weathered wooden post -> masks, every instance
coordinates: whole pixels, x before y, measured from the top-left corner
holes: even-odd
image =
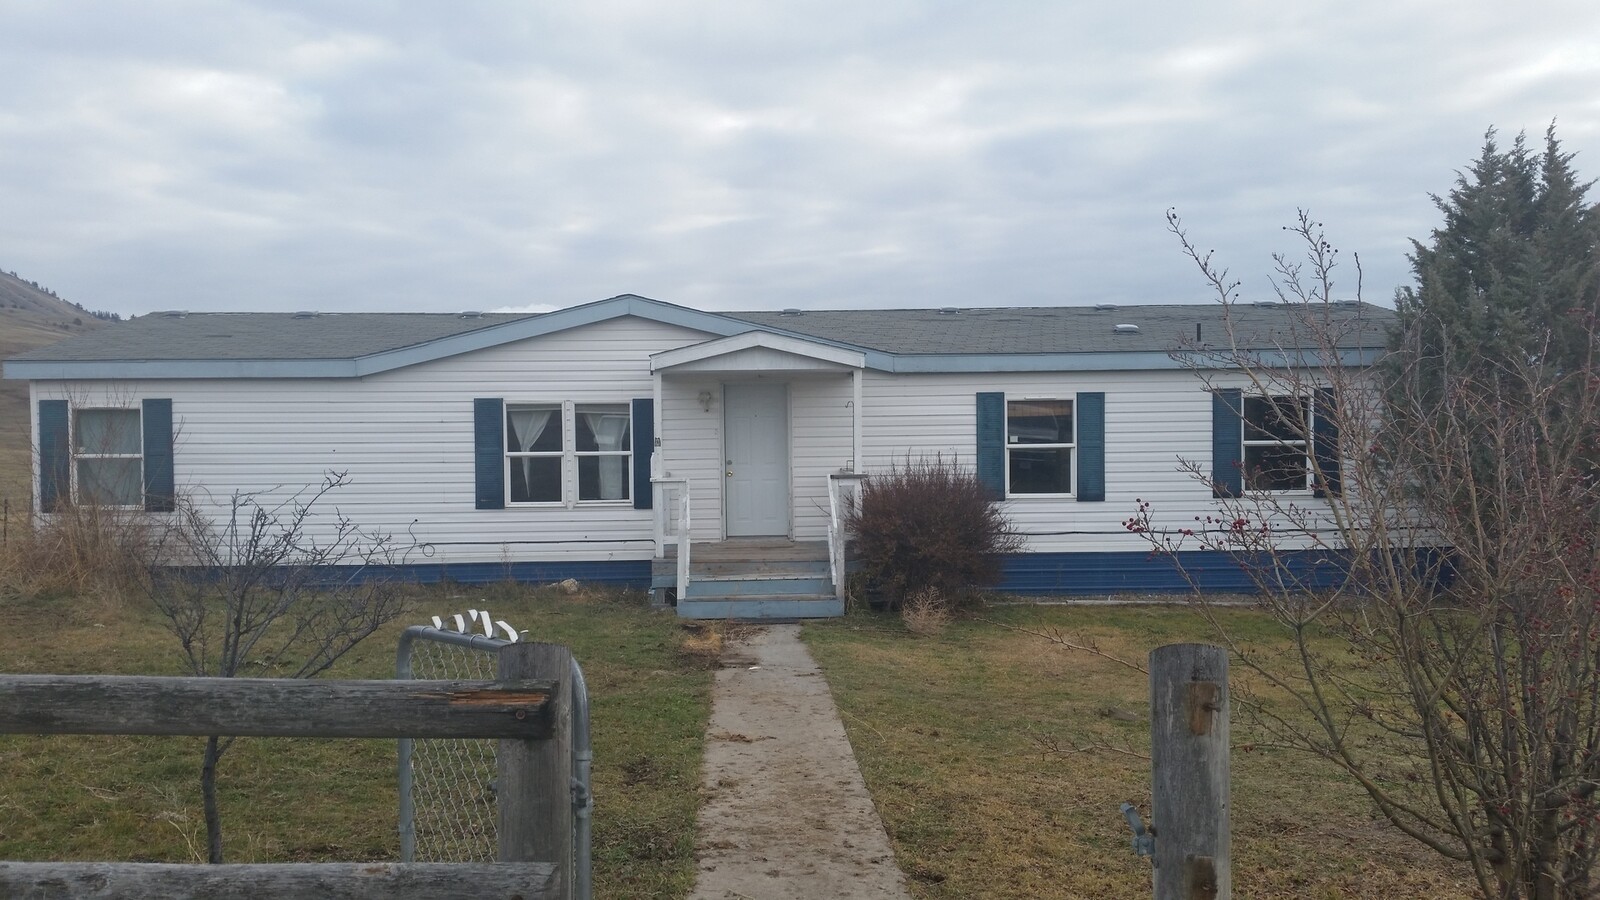
[[[550,740],[500,740],[497,751],[497,800],[499,816],[499,862],[549,862],[557,865],[554,897],[571,897],[574,859],[570,712],[572,700],[571,672],[572,655],[564,645],[517,641],[499,650],[498,675],[500,682],[540,679],[552,680],[556,686],[547,708],[552,728]]]
[[[1202,644],[1176,644],[1156,648],[1149,656],[1152,736],[1152,815],[1155,833],[1154,864],[1154,897],[1158,900],[1228,900],[1231,896],[1228,662],[1225,649]]]

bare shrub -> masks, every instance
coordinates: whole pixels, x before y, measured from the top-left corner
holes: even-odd
[[[145,588],[180,645],[190,672],[197,676],[231,677],[254,676],[311,678],[325,671],[347,652],[405,609],[409,587],[392,576],[393,567],[403,563],[411,547],[396,544],[388,535],[366,531],[336,511],[320,513],[330,495],[349,482],[345,474],[330,472],[320,486],[306,487],[281,500],[267,493],[234,492],[225,508],[225,517],[215,520],[190,498],[179,497],[167,528],[154,546]],[[200,774],[210,863],[224,861],[216,781],[217,765],[234,738],[208,737]]]
[[[928,587],[916,592],[907,598],[901,605],[900,615],[908,631],[921,637],[930,637],[940,635],[951,620],[950,602],[937,587]]]
[[[1126,524],[1163,554],[1198,549],[1227,554],[1256,582],[1262,606],[1291,637],[1293,649],[1282,655],[1237,632],[1199,595],[1196,600],[1239,666],[1277,696],[1270,702],[1236,690],[1238,705],[1269,744],[1313,753],[1337,765],[1364,788],[1378,812],[1402,833],[1471,869],[1483,897],[1495,900],[1563,900],[1596,896],[1600,843],[1600,504],[1600,290],[1591,279],[1582,291],[1562,289],[1547,240],[1560,229],[1532,228],[1526,246],[1504,239],[1515,231],[1474,208],[1434,235],[1437,251],[1418,267],[1424,298],[1404,306],[1382,367],[1369,370],[1341,363],[1353,311],[1332,302],[1335,251],[1306,214],[1290,229],[1306,246],[1306,263],[1277,258],[1280,298],[1298,305],[1305,327],[1294,347],[1314,346],[1315,365],[1284,367],[1285,347],[1250,348],[1236,306],[1235,284],[1187,239],[1174,215],[1171,228],[1223,303],[1230,330],[1213,346],[1187,348],[1203,381],[1231,371],[1247,381],[1246,395],[1325,398],[1323,414],[1335,423],[1333,447],[1318,447],[1316,430],[1294,423],[1315,483],[1329,487],[1320,503],[1289,491],[1251,487],[1221,493],[1214,515],[1171,523],[1144,502]],[[1437,259],[1460,243],[1474,260],[1482,243],[1456,233],[1483,219],[1505,245],[1479,275],[1494,289],[1453,291],[1441,274],[1460,274]],[[1515,321],[1518,326],[1477,331],[1461,322],[1455,299],[1465,310]],[[1543,316],[1527,301],[1552,297],[1572,306]],[[1206,465],[1188,463],[1189,473],[1213,489],[1222,486]],[[1500,185],[1462,184],[1451,204]],[[1547,160],[1565,162],[1552,140]]]
[[[865,480],[848,512],[848,526],[862,574],[875,591],[896,605],[918,592],[933,588],[951,604],[969,599],[976,588],[994,583],[1000,577],[1000,555],[1018,550],[1022,541],[975,473],[942,456],[909,459]]]

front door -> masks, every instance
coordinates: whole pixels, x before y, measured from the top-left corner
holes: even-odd
[[[787,536],[789,532],[789,467],[787,390],[784,384],[730,384],[724,386],[725,440],[725,516],[727,537]]]

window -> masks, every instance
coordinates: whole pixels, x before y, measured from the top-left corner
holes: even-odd
[[[510,503],[558,503],[562,501],[563,428],[561,407],[557,405],[507,406],[506,411],[506,449],[509,468],[508,486]]]
[[[1010,400],[1006,404],[1006,455],[1008,495],[1069,495],[1073,493],[1073,469],[1075,442],[1073,400]]]
[[[75,410],[72,430],[75,498],[80,505],[138,507],[144,504],[142,431],[140,409],[112,409],[87,408]]]
[[[631,443],[629,406],[625,404],[603,405],[581,405],[574,406],[577,469],[578,475],[578,497],[580,501],[629,499]]]
[[[1311,468],[1309,462],[1312,411],[1309,398],[1285,396],[1263,397],[1243,397],[1243,466],[1244,486],[1247,490],[1266,491],[1309,491]]]
[[[629,404],[546,404],[506,405],[505,426],[508,501],[514,504],[554,504],[572,501],[626,501],[631,499],[631,422]],[[565,473],[575,473],[576,486],[575,497],[566,489]]]

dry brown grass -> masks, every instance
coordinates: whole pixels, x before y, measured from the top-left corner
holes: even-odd
[[[990,610],[991,622],[958,618],[937,637],[908,640],[903,624],[889,616],[854,615],[834,622],[807,625],[804,638],[826,674],[870,789],[915,897],[1143,900],[1151,893],[1150,860],[1134,857],[1118,803],[1130,800],[1149,817],[1148,689],[1146,676],[1103,657],[1071,652],[1040,638],[1005,628],[1056,629],[1111,656],[1142,662],[1155,645],[1208,638],[1207,628],[1184,608],[1024,607]],[[1236,720],[1232,799],[1235,896],[1257,898],[1395,897],[1410,900],[1442,900],[1473,895],[1466,875],[1377,819],[1362,791],[1330,767],[1300,754],[1241,747],[1250,740]],[[1234,624],[1259,641],[1279,640],[1260,617],[1241,609]]]
[[[685,624],[685,633],[680,646],[680,651],[684,656],[707,665],[714,665],[721,657],[725,642],[723,629],[721,623],[710,622]]]
[[[936,636],[942,633],[951,620],[950,605],[942,592],[937,587],[930,587],[913,593],[902,605],[900,611],[901,619],[908,631],[919,636],[927,637]]]
[[[677,622],[625,597],[596,592],[582,605],[555,591],[502,586],[471,588],[439,586],[422,593],[414,614],[387,626],[341,660],[330,677],[387,679],[394,674],[396,644],[403,625],[427,621],[430,614],[490,605],[496,617],[530,628],[529,638],[568,644],[582,663],[593,701],[596,896],[611,898],[674,898],[686,896],[695,878],[694,849],[700,763],[709,708],[710,671],[676,653]],[[196,862],[204,858],[205,831],[198,786],[201,738],[0,735],[0,859]],[[238,862],[393,860],[398,856],[396,762],[394,741],[241,738],[220,764],[223,816],[229,857]],[[145,603],[105,604],[92,597],[0,596],[0,669],[6,672],[185,674],[176,640]]]
[[[47,517],[15,516],[6,522],[4,541],[0,543],[0,595],[41,596],[67,595],[90,596],[119,603],[138,590],[144,574],[141,561],[147,558],[152,535],[149,522],[138,512],[89,507],[71,508]]]

